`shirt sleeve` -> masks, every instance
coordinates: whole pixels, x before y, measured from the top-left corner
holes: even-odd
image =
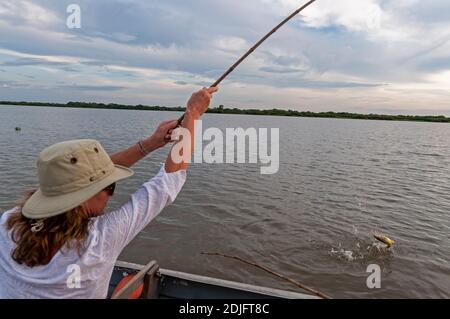
[[[98,227],[102,242],[109,247],[103,247],[116,257],[117,257],[126,245],[142,230],[168,205],[174,201],[185,182],[186,178],[186,170],[182,170],[172,173],[167,173],[163,164],[157,175],[141,186],[122,207],[115,211],[105,214],[98,219]]]

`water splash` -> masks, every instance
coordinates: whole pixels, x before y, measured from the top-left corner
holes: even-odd
[[[330,252],[332,256],[333,255],[337,256],[339,259],[343,259],[349,261],[353,261],[359,256],[354,255],[353,251],[351,250],[346,250],[343,248],[338,248],[336,249],[332,247]]]
[[[344,247],[340,242],[338,247],[331,247],[330,254],[331,256],[336,257],[340,260],[348,261],[349,262],[360,261],[377,260],[382,261],[389,258],[393,255],[393,248],[389,249],[383,244],[376,242],[372,242],[356,241],[353,247]]]

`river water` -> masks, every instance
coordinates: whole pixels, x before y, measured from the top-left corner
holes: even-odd
[[[227,258],[202,255],[201,252],[217,252],[237,256],[267,267],[336,298],[450,298],[450,124],[280,117],[206,114],[203,119],[204,129],[211,127],[280,128],[280,168],[276,175],[260,175],[261,164],[194,164],[190,167],[186,184],[174,204],[166,208],[123,252],[120,259],[141,264],[155,258],[165,268],[287,290],[300,291],[296,287],[251,266]],[[153,130],[160,121],[177,118],[180,113],[118,110],[74,109],[38,107],[0,106],[0,211],[10,209],[22,190],[37,185],[35,163],[37,154],[48,145],[67,139],[92,138],[100,140],[107,151],[113,152],[130,145]],[[155,174],[168,152],[166,148],[154,153],[134,167],[136,174],[130,179],[120,183],[108,209],[118,208],[139,185]],[[381,270],[381,288],[369,289],[366,282],[369,275],[367,269],[370,264],[379,265]],[[388,250],[371,236],[373,232],[389,235],[397,243]],[[16,133],[15,126],[23,128]]]

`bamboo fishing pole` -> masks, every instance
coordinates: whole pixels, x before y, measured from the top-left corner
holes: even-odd
[[[262,38],[252,47],[240,58],[216,81],[209,87],[216,87],[240,64],[253,52],[266,40],[279,29],[290,20],[297,15],[306,8],[317,0],[310,0],[300,8],[296,10],[268,33]],[[178,125],[180,125],[185,115],[184,113],[178,120]]]
[[[323,293],[312,288],[306,286],[297,281],[286,276],[282,274],[276,272],[264,266],[259,265],[253,262],[249,261],[237,256],[232,256],[220,253],[214,252],[201,252],[201,254],[205,255],[216,256],[220,256],[228,258],[237,260],[249,265],[254,266],[273,275],[289,282],[295,285],[300,288],[305,290],[323,299],[329,299],[331,298],[327,295]]]

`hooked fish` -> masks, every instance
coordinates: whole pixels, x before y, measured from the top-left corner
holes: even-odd
[[[373,234],[374,238],[387,245],[387,248],[390,248],[395,242],[391,239],[386,236],[382,235],[379,235]]]

